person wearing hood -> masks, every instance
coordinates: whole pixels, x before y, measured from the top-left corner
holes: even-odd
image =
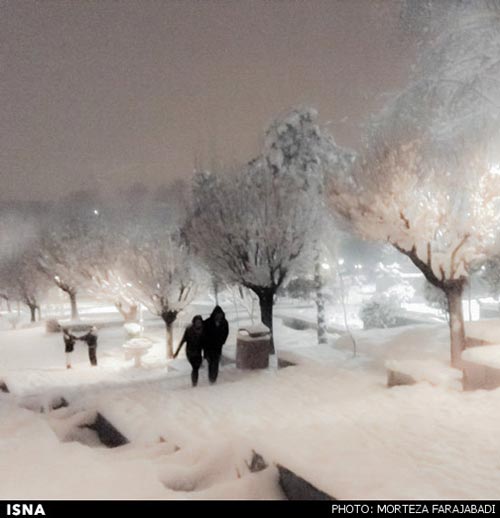
[[[204,355],[208,362],[209,380],[211,384],[215,383],[217,379],[222,348],[225,343],[229,333],[228,323],[225,317],[225,313],[220,306],[216,306],[209,318],[204,321],[204,335],[203,339],[204,349]]]
[[[79,337],[78,339],[83,341],[87,343],[90,364],[93,366],[97,366],[97,358],[96,354],[97,346],[97,329],[94,325],[88,333]]]
[[[63,327],[63,338],[65,346],[66,362],[66,368],[68,369],[72,368],[71,361],[71,355],[74,350],[75,340],[76,342],[76,337],[67,329]]]
[[[184,343],[186,343],[186,356],[192,368],[191,376],[192,386],[195,387],[198,382],[198,372],[202,362],[202,344],[204,325],[202,317],[199,315],[193,316],[192,323],[186,329],[179,345],[173,357],[176,358],[180,351]]]

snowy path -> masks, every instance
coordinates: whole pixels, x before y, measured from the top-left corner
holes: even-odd
[[[277,472],[272,466],[259,474],[249,474],[246,464],[254,448],[269,462],[279,462],[337,498],[430,498],[497,499],[500,494],[500,414],[500,391],[464,393],[423,383],[408,387],[385,388],[385,360],[424,359],[444,361],[448,358],[447,329],[444,325],[420,326],[355,333],[359,356],[352,359],[352,345],[345,336],[335,346],[314,346],[314,330],[294,331],[277,323],[277,353],[300,364],[276,371],[240,372],[231,365],[223,366],[217,385],[208,386],[206,368],[200,372],[200,387],[190,388],[189,367],[184,359],[176,360],[177,373],[167,372],[160,365],[165,343],[161,342],[149,369],[131,370],[123,360],[119,346],[122,339],[111,330],[103,336],[102,361],[96,371],[87,366],[84,353],[71,374],[60,368],[60,343],[55,337],[36,336],[36,329],[4,334],[9,340],[0,343],[3,354],[0,376],[10,376],[22,395],[35,388],[43,398],[57,389],[70,399],[71,406],[45,415],[18,409],[16,395],[0,396],[0,454],[10,469],[0,473],[0,498],[282,498],[277,482]],[[63,432],[80,419],[79,415],[100,410],[132,443],[116,450],[89,447],[75,442],[61,442],[53,431]],[[87,471],[100,473],[90,486],[86,480]],[[39,383],[34,383],[34,366],[40,361]],[[490,322],[484,325],[490,337],[495,334],[495,326]]]
[[[106,415],[136,444],[145,446],[157,442],[161,436],[185,450],[205,444],[239,444],[242,452],[256,449],[268,460],[282,463],[325,491],[340,498],[498,498],[500,481],[500,454],[498,450],[500,392],[464,394],[422,384],[412,387],[386,389],[381,378],[375,375],[360,376],[354,372],[317,367],[291,367],[275,373],[258,373],[232,382],[223,375],[223,383],[214,387],[169,391],[160,383],[142,390],[102,395],[98,400],[86,399],[85,406],[94,404]]]

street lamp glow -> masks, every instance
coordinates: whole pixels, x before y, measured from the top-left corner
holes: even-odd
[[[95,215],[99,215],[99,213],[98,209],[94,209],[93,212]]]
[[[344,264],[344,259],[342,258],[338,260],[338,265],[341,266]]]

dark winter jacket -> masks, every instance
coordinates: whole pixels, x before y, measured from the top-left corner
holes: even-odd
[[[204,338],[203,338],[205,357],[208,357],[212,355],[220,355],[229,333],[228,323],[225,317],[225,314],[220,306],[216,306],[209,318],[204,321]],[[216,324],[215,316],[217,313],[221,313],[223,318],[219,324]]]
[[[186,344],[186,354],[188,358],[193,357],[201,357],[202,352],[203,328],[200,333],[195,330],[193,325],[189,325],[186,329],[183,336],[178,348],[175,354],[176,357],[185,342]]]
[[[97,334],[91,331],[88,332],[88,333],[84,335],[79,337],[79,339],[86,342],[89,348],[90,347],[97,347]]]
[[[66,333],[63,333],[63,337],[65,346],[65,353],[69,353],[73,352],[76,339],[74,335]]]

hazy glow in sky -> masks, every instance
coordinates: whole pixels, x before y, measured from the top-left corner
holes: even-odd
[[[381,95],[405,82],[411,60],[411,46],[397,26],[399,0],[310,0],[302,2],[275,0],[231,0],[67,1],[21,2],[17,0],[0,0],[0,64],[1,68],[0,171],[3,198],[52,199],[76,189],[95,187],[110,193],[139,180],[150,187],[192,174],[195,157],[203,162],[249,160],[259,147],[262,132],[273,117],[293,105],[307,103],[318,108],[323,121],[331,121],[330,130],[341,144],[355,145],[359,136],[359,123],[384,100]]]

